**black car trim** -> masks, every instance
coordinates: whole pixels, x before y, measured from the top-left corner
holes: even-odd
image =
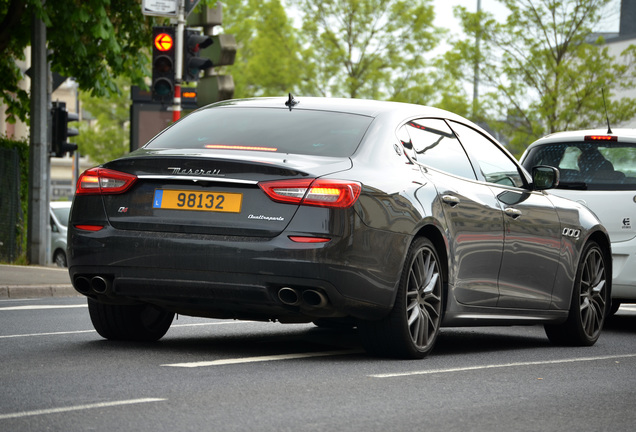
[[[189,176],[183,176],[161,175],[139,175],[138,178],[141,179],[164,180],[179,180],[202,181],[208,181],[228,183],[241,184],[248,184],[253,185],[258,184],[258,181],[252,180],[231,179],[215,177]]]

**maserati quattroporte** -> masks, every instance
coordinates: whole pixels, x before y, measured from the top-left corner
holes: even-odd
[[[289,97],[226,101],[201,108],[173,124],[141,148],[125,156],[84,172],[79,178],[71,212],[68,239],[68,265],[75,290],[87,296],[90,316],[98,333],[107,339],[158,340],[168,331],[175,314],[203,317],[355,326],[365,349],[372,354],[406,358],[423,358],[433,349],[441,326],[513,325],[543,325],[552,343],[591,346],[599,337],[609,306],[612,275],[611,247],[607,232],[593,213],[580,204],[550,194],[547,190],[558,184],[558,169],[539,165],[529,174],[494,138],[470,121],[446,111],[417,105],[363,100]]]

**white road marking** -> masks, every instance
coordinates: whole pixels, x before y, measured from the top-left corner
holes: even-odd
[[[530,362],[524,362],[501,364],[496,364],[466,367],[443,369],[438,369],[422,371],[415,371],[399,373],[374,374],[368,376],[375,378],[388,378],[421,375],[439,374],[446,373],[459,372],[490,369],[497,368],[518,367],[522,366],[541,365],[594,361],[613,359],[628,358],[636,357],[636,354],[626,354],[622,355],[617,355],[593,357],[538,361]]]
[[[138,399],[117,401],[73,406],[48,409],[36,410],[5,414],[0,414],[0,420],[26,417],[31,416],[54,414],[75,411],[98,408],[145,403],[164,401],[168,399],[156,398],[144,398]]]
[[[274,361],[315,357],[332,356],[354,354],[361,353],[361,350],[342,350],[340,351],[329,351],[319,352],[297,353],[255,357],[251,357],[205,361],[183,363],[165,364],[160,366],[189,368],[204,367],[237,364],[259,362]]]
[[[30,305],[20,306],[0,307],[0,311],[7,311],[28,310],[36,310],[55,309],[78,308],[86,308],[88,304],[80,304],[76,305]]]
[[[175,324],[171,325],[171,328],[176,327],[187,327],[204,326],[217,325],[240,324],[256,323],[259,321],[226,321],[222,322],[206,322],[202,323],[182,324]]]
[[[14,338],[23,337],[46,336],[66,335],[73,334],[91,333],[95,333],[95,330],[80,330],[78,331],[50,332],[44,333],[23,334],[9,335],[0,335],[0,339]],[[232,321],[228,322],[217,322],[203,323],[181,324],[174,324],[170,327],[172,328],[201,326],[229,325],[227,324],[240,324],[253,323],[256,321]]]
[[[45,336],[64,335],[72,334],[91,333],[95,333],[95,330],[86,330],[82,331],[76,331],[58,332],[40,333],[28,334],[6,335],[0,335],[0,339],[16,338],[23,337]]]

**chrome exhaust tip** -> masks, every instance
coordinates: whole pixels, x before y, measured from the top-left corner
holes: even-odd
[[[326,296],[322,293],[318,291],[314,290],[305,290],[302,294],[302,299],[306,305],[313,307],[319,308],[324,307],[328,304],[328,300]]]
[[[96,293],[101,294],[106,294],[110,290],[111,286],[111,282],[107,279],[100,276],[96,276],[91,279],[90,284],[91,289]]]
[[[91,289],[91,283],[88,277],[83,276],[79,276],[74,279],[73,284],[74,288],[80,293],[82,294],[86,294],[90,293]]]
[[[301,302],[301,298],[297,290],[293,288],[288,287],[284,287],[279,289],[278,293],[278,297],[282,303],[292,306],[298,306]]]

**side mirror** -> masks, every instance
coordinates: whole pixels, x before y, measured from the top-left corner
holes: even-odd
[[[533,190],[543,190],[550,189],[554,188],[558,186],[560,177],[558,169],[554,167],[541,165],[532,168]]]

